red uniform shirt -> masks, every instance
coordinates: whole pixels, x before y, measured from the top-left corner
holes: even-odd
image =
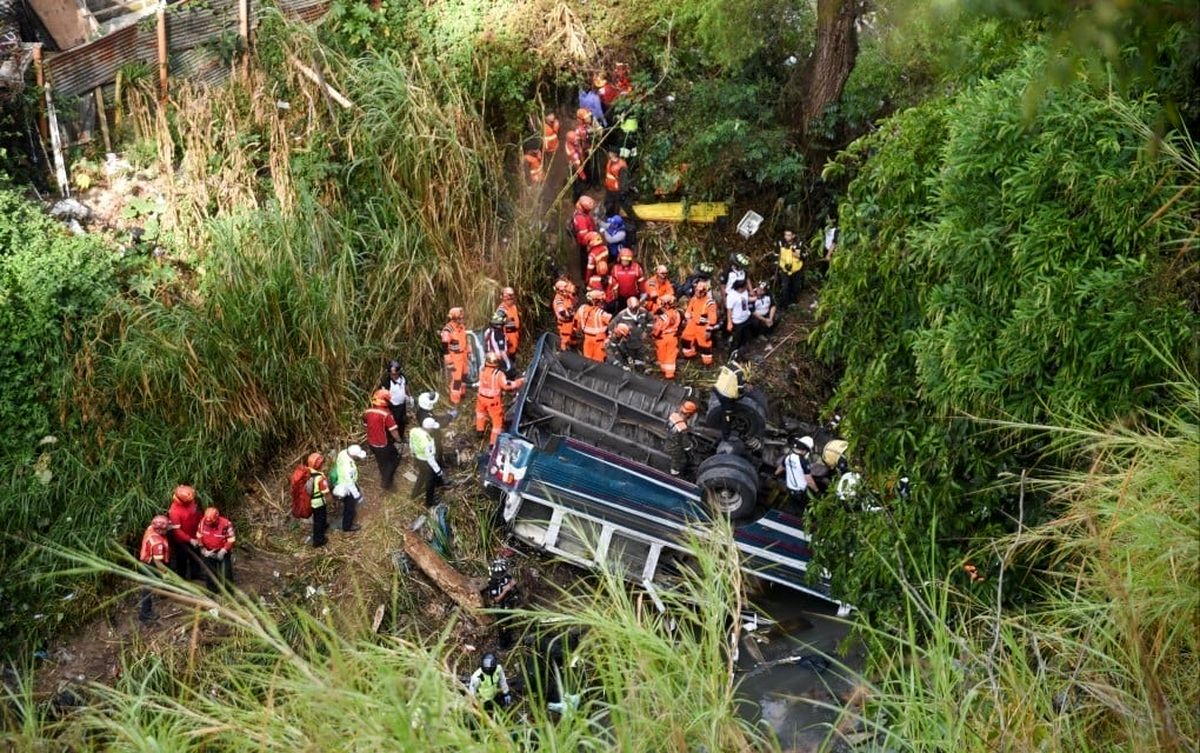
[[[575,233],[576,243],[581,246],[586,246],[589,234],[597,230],[595,221],[589,213],[576,210],[572,218],[572,226]]]
[[[198,535],[202,547],[211,550],[223,549],[227,551],[232,550],[235,539],[234,529],[231,522],[226,517],[219,517],[214,521],[202,520],[198,530]]]
[[[203,514],[198,504],[194,502],[190,505],[183,505],[177,500],[173,499],[168,512],[168,516],[171,523],[180,526],[171,531],[172,540],[181,544],[186,544],[196,537],[196,533]]]
[[[148,527],[143,536],[139,557],[140,561],[149,564],[156,560],[160,560],[165,564],[170,562],[170,547],[166,536],[155,531],[152,527]]]
[[[394,418],[389,410],[384,407],[376,406],[365,410],[363,421],[366,426],[367,438],[369,444],[374,447],[386,447],[390,441],[390,436],[393,431],[398,431],[398,427]]]
[[[643,270],[637,262],[633,262],[627,266],[619,263],[611,271],[611,276],[616,284],[618,295],[623,299],[640,295],[642,284],[644,280]]]

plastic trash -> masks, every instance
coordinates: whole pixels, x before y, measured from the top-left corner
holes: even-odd
[[[740,236],[747,239],[753,236],[759,229],[764,219],[760,214],[750,210],[745,213],[739,222],[736,229]]]

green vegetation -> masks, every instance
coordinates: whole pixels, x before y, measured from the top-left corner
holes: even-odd
[[[1005,480],[1043,462],[1041,448],[1003,430],[981,431],[973,416],[1040,423],[1068,411],[1112,421],[1163,399],[1159,384],[1171,375],[1158,353],[1188,354],[1198,319],[1189,297],[1195,285],[1194,266],[1180,262],[1195,234],[1197,172],[1190,143],[1170,135],[1167,145],[1188,155],[1183,163],[1167,158],[1149,137],[1156,107],[1152,101],[1127,101],[1081,81],[1046,93],[1031,120],[1023,118],[1021,104],[1030,81],[1045,63],[1036,47],[1010,72],[899,114],[875,135],[857,142],[826,172],[857,171],[840,214],[842,245],[822,295],[823,325],[817,335],[818,348],[846,370],[835,401],[845,410],[847,432],[857,439],[855,449],[877,480],[909,473],[917,489],[910,504],[895,505],[889,517],[864,524],[861,514],[826,499],[815,510],[830,551],[842,553],[906,543],[918,561],[929,561],[931,545],[944,563],[1006,530],[1016,515],[1016,490]],[[836,578],[863,607],[880,606],[894,594],[890,572],[857,564],[836,570]],[[1040,519],[1041,497],[1031,504],[1031,515]],[[936,521],[937,540],[926,536]]]

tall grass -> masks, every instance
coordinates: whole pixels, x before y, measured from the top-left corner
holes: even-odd
[[[477,665],[479,653],[467,654],[454,638],[453,624],[436,640],[418,643],[399,636],[375,636],[365,629],[355,635],[300,610],[273,615],[251,599],[236,593],[215,598],[175,580],[144,579],[96,555],[60,552],[81,571],[129,578],[197,611],[206,632],[224,632],[195,662],[169,652],[131,653],[115,686],[91,686],[87,708],[57,723],[28,713],[25,725],[13,724],[7,742],[22,746],[69,744],[74,750],[239,751],[417,751],[610,751],[741,751],[774,749],[774,742],[736,715],[728,652],[728,628],[735,623],[740,584],[730,530],[726,527],[701,546],[695,570],[685,575],[677,590],[661,593],[665,613],[631,593],[626,583],[612,573],[598,577],[590,592],[567,596],[553,606],[521,612],[524,623],[579,635],[567,654],[568,693],[581,696],[574,710],[556,719],[530,695],[510,713],[487,716],[466,697],[462,681]],[[525,673],[528,648],[502,656],[511,680],[533,687]]]
[[[1054,442],[1088,460],[1085,469],[1036,482],[1052,491],[1062,512],[1056,519],[992,544],[979,560],[989,579],[973,586],[966,578],[932,579],[920,584],[898,577],[907,593],[907,623],[896,630],[867,630],[879,676],[863,719],[879,733],[880,749],[924,751],[1151,751],[1191,751],[1200,746],[1200,624],[1200,465],[1200,403],[1195,379],[1181,376],[1170,405],[1130,427],[1095,427],[1049,430]],[[1013,600],[1012,581],[1030,569],[1040,589]]]

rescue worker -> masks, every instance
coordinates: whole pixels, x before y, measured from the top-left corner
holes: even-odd
[[[555,284],[555,292],[552,307],[556,319],[560,351],[566,351],[571,347],[575,331],[575,303],[574,286],[569,280],[559,279]]]
[[[776,243],[775,259],[777,264],[780,288],[780,304],[785,310],[797,300],[804,284],[804,275],[803,270],[805,254],[803,244],[796,237],[792,230],[784,230],[783,238]]]
[[[633,87],[630,76],[628,65],[622,62],[614,63],[612,72],[613,76],[613,84],[622,95],[627,95],[632,91]]]
[[[462,307],[452,307],[448,313],[448,320],[442,329],[440,335],[443,351],[443,360],[449,385],[448,395],[452,407],[451,416],[457,415],[457,407],[466,393],[466,380],[469,354],[467,332],[463,323],[464,313]]]
[[[630,198],[631,187],[628,164],[616,151],[609,150],[607,154],[607,159],[605,167],[605,198],[608,214],[616,214],[618,210],[624,211],[626,215],[632,217],[634,213]]]
[[[439,394],[434,391],[427,391],[418,396],[417,403],[417,418],[418,426],[426,418],[433,417],[433,413],[440,398]]]
[[[306,462],[309,472],[309,477],[306,483],[306,491],[309,495],[311,500],[313,526],[312,543],[314,548],[323,547],[327,542],[327,503],[331,494],[328,480],[323,470],[325,459],[320,452],[312,452],[307,458]],[[390,413],[387,418],[391,419]]]
[[[410,497],[414,500],[423,495],[426,508],[431,509],[436,505],[435,492],[437,487],[445,483],[438,457],[437,443],[434,432],[440,429],[440,424],[432,417],[425,417],[421,424],[410,430],[409,439],[412,456],[417,467],[418,475]]]
[[[632,249],[622,247],[618,256],[618,262],[612,273],[613,280],[617,285],[617,296],[623,300],[633,296],[640,296],[645,282],[645,276],[641,265],[635,261]]]
[[[695,269],[675,291],[677,298],[687,297],[689,298],[693,296],[695,292],[695,284],[702,280],[710,284],[714,273],[714,266],[706,262],[702,262]]]
[[[577,111],[577,122],[575,127],[566,134],[565,145],[570,170],[574,179],[572,185],[573,198],[577,201],[582,197],[585,190],[588,178],[588,173],[585,165],[591,150],[590,138],[588,123],[590,117],[587,110],[581,109]]]
[[[609,82],[606,76],[602,73],[598,73],[594,78],[593,82],[600,99],[601,105],[604,111],[606,118],[608,118],[613,104],[622,92],[613,83]]]
[[[784,476],[791,504],[796,508],[797,514],[802,514],[808,502],[808,489],[815,486],[815,481],[811,475],[808,457],[814,446],[813,439],[808,436],[798,437],[792,436],[789,441],[789,451],[780,461],[774,473],[775,477]]]
[[[730,336],[730,349],[736,351],[745,345],[749,339],[752,313],[751,297],[748,290],[748,284],[745,279],[734,280],[725,298],[726,314],[726,328]]]
[[[398,360],[391,360],[388,364],[379,387],[389,391],[388,407],[402,435],[405,430],[407,421],[407,407],[412,404],[412,399],[407,390],[407,381],[401,369],[401,365]]]
[[[752,331],[757,335],[767,334],[773,331],[776,323],[777,308],[767,287],[767,282],[760,281],[752,298],[753,306],[751,325]]]
[[[738,354],[735,350],[731,355],[729,362],[721,367],[715,380],[713,390],[723,411],[722,432],[721,439],[727,439],[732,431],[732,420],[734,413],[734,406],[746,394],[748,373],[745,367],[736,360]]]
[[[485,365],[480,374],[475,414],[476,431],[481,433],[485,430],[490,418],[491,426],[489,446],[493,445],[501,432],[504,420],[503,392],[518,390],[524,384],[525,378],[511,379],[501,370],[501,361],[497,353],[487,353]]]
[[[535,147],[531,147],[524,152],[524,164],[527,180],[530,186],[536,187],[541,185],[544,182],[545,176],[543,156],[541,151]]]
[[[608,327],[611,317],[603,307],[605,292],[593,289],[588,291],[587,297],[588,303],[578,309],[576,316],[577,329],[582,333],[583,343],[582,349],[584,357],[597,362],[604,362],[606,356],[605,347],[607,339]]]
[[[509,574],[508,563],[506,559],[496,559],[491,564],[489,569],[490,577],[485,591],[489,604],[493,607],[504,609],[515,609],[518,605],[520,597],[516,579]],[[512,646],[511,626],[507,616],[502,616],[498,621],[498,643],[501,650],[506,650]]]
[[[389,393],[381,389],[375,392],[372,398],[372,405],[363,413],[363,422],[366,428],[366,437],[372,453],[375,457],[380,474],[382,487],[386,492],[393,489],[395,472],[399,463],[399,452],[393,444],[402,441],[398,426],[388,407]]]
[[[625,221],[620,215],[612,215],[607,220],[602,233],[609,252],[610,259],[617,260],[621,248],[627,245],[626,241],[628,234]]]
[[[571,221],[571,227],[576,243],[580,250],[581,254],[585,254],[588,246],[588,238],[591,232],[597,232],[597,224],[593,213],[595,209],[595,201],[589,196],[580,196],[575,203],[575,209]]]
[[[508,352],[508,343],[505,331],[507,323],[507,316],[503,309],[497,309],[491,318],[489,328],[484,332],[483,347],[485,355],[495,354],[499,359],[505,373],[512,373],[514,364]]]
[[[168,518],[171,525],[171,542],[173,549],[171,560],[172,569],[181,579],[188,580],[203,576],[196,550],[199,545],[197,532],[203,513],[197,502],[195,490],[189,485],[179,485],[174,490],[168,513]]]
[[[701,279],[694,284],[694,295],[690,298],[684,314],[684,327],[682,335],[682,353],[684,357],[690,359],[699,355],[703,366],[711,366],[713,362],[713,349],[712,334],[718,325],[718,312],[716,303],[710,294],[708,281]]]
[[[488,652],[483,655],[480,666],[471,676],[468,685],[468,693],[480,702],[484,711],[490,712],[498,707],[507,707],[512,701],[510,689],[503,668],[499,663],[494,653]]]
[[[614,328],[605,345],[606,361],[610,364],[622,367],[626,370],[634,370],[644,366],[644,361],[641,356],[642,350],[639,343],[631,336],[631,329],[628,324],[621,323]]]
[[[589,277],[593,275],[607,276],[610,272],[608,250],[601,233],[593,232],[587,236],[587,259],[586,270]]]
[[[152,520],[143,535],[139,552],[139,561],[144,565],[143,570],[150,575],[164,575],[171,564],[171,547],[168,536],[172,528],[172,524],[167,516],[157,515]],[[156,619],[153,607],[153,596],[151,588],[145,584],[141,589],[139,604],[139,619],[144,625]]]
[[[651,336],[654,342],[657,362],[665,380],[673,380],[675,376],[679,347],[679,333],[682,323],[682,316],[674,306],[675,300],[673,295],[659,296],[659,307],[655,315]]]
[[[687,400],[682,403],[677,410],[670,414],[667,421],[668,427],[667,448],[671,466],[670,475],[678,477],[687,471],[690,463],[689,454],[692,448],[690,428],[698,409],[697,403]]]
[[[590,122],[597,125],[601,128],[607,128],[607,121],[604,114],[603,105],[596,87],[590,89],[581,89],[579,93],[579,108],[587,112],[590,116]]]
[[[353,444],[339,452],[335,459],[332,481],[333,485],[332,494],[342,505],[342,521],[341,530],[347,533],[360,530],[361,526],[355,523],[357,507],[364,500],[357,482],[358,478],[357,460],[365,459],[368,455],[359,444]]]
[[[216,591],[219,584],[233,583],[232,550],[236,541],[234,529],[231,521],[221,515],[217,507],[208,507],[204,512],[198,531],[200,543],[199,550],[204,563],[207,586],[210,591]]]
[[[640,344],[650,326],[651,320],[648,311],[641,305],[641,299],[635,295],[626,298],[626,306],[611,319],[609,326],[610,334],[616,326],[623,323],[630,327],[632,336],[638,340]]]
[[[669,272],[667,265],[658,265],[653,276],[649,277],[644,284],[645,305],[649,313],[656,314],[661,299],[666,296],[674,297],[675,293],[673,284],[668,276]]]
[[[544,165],[548,165],[557,153],[559,145],[559,136],[560,124],[558,119],[554,113],[547,113],[543,122],[542,149],[542,159]]]
[[[520,341],[520,316],[515,300],[515,290],[511,287],[504,287],[501,292],[501,298],[500,309],[506,314],[506,321],[504,325],[504,334],[507,347],[507,353],[510,359],[515,359]]]

